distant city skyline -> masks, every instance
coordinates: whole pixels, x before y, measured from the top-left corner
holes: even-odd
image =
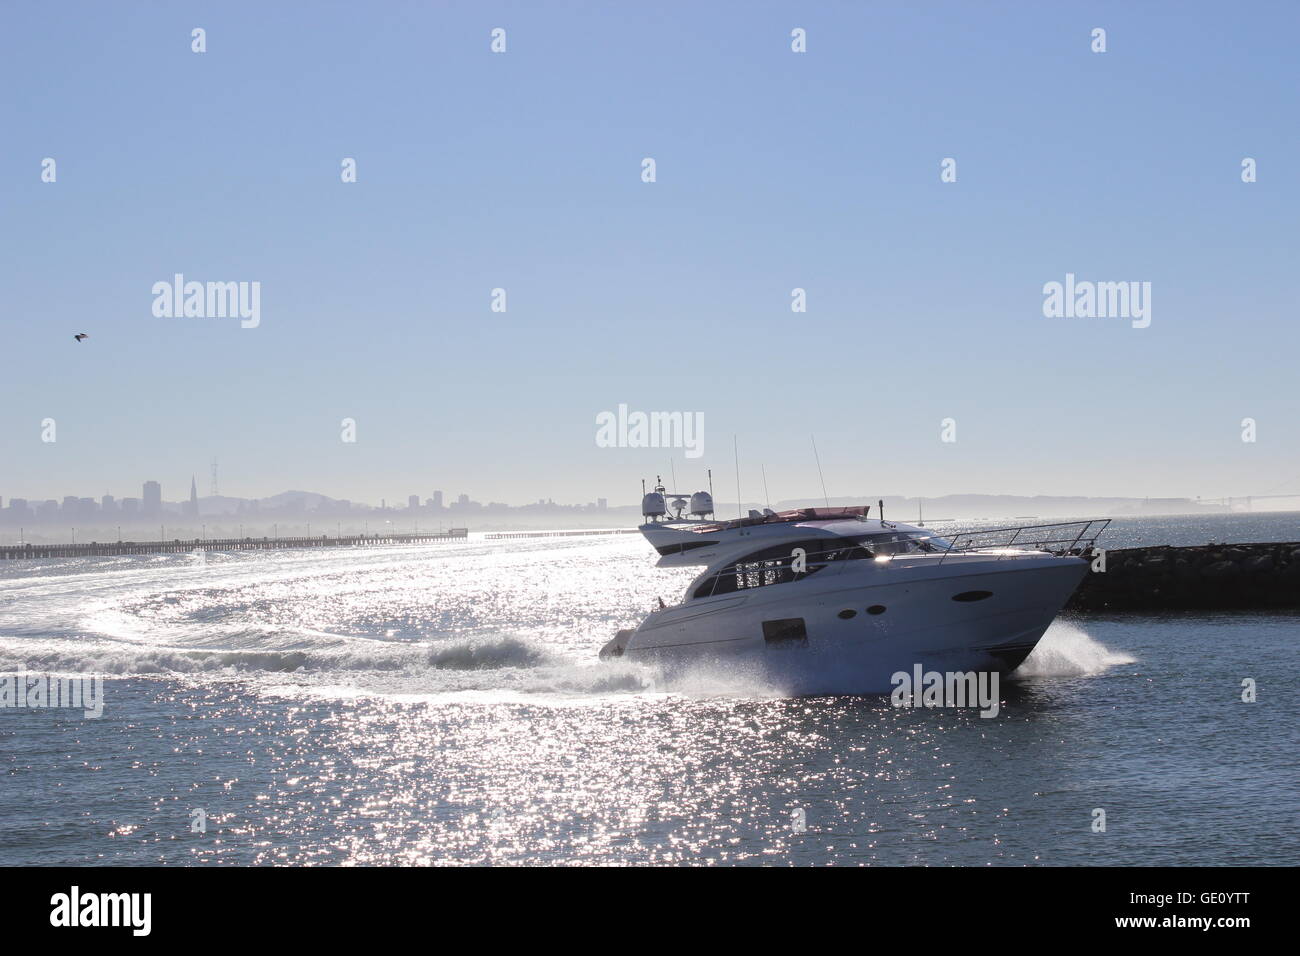
[[[333,497],[317,492],[287,490],[273,495],[256,498],[222,495],[198,496],[196,476],[192,476],[188,498],[167,501],[163,496],[161,483],[154,480],[144,481],[140,498],[104,494],[98,499],[71,495],[55,498],[0,495],[0,519],[11,524],[20,519],[61,521],[70,518],[83,521],[112,516],[125,520],[149,520],[168,513],[189,517],[271,514],[280,509],[291,512],[306,510],[304,502],[309,500],[328,505],[330,513],[376,510],[460,513],[481,509],[510,509],[527,510],[538,508],[604,510],[609,506],[604,496],[585,504],[557,504],[552,498],[516,505],[493,501],[483,503],[471,498],[468,493],[460,493],[450,504],[444,504],[444,492],[436,489],[426,497],[409,493],[402,505],[390,505],[384,497],[377,504]],[[234,508],[212,508],[213,503],[234,504]],[[205,503],[210,506],[206,512],[201,509]]]
[[[318,491],[290,490],[256,498],[226,495],[198,496],[196,475],[191,477],[189,497],[169,501],[164,498],[160,481],[144,481],[140,498],[104,494],[100,498],[65,495],[62,499],[0,495],[0,520],[11,525],[22,520],[57,522],[94,520],[149,521],[167,514],[184,518],[265,517],[281,514],[300,515],[311,511],[330,515],[359,514],[372,511],[459,515],[481,511],[589,511],[625,510],[638,506],[639,497],[610,505],[605,496],[588,503],[560,502],[547,498],[521,503],[474,500],[468,493],[460,492],[452,502],[444,503],[444,491],[435,488],[430,495],[411,494],[395,498],[391,505],[384,496],[376,503],[333,497]],[[1146,501],[1163,511],[1181,502],[1193,507],[1238,506],[1285,509],[1300,502],[1300,493],[1253,496],[1204,500],[1175,496],[1029,496],[953,493],[939,496],[903,496],[895,494],[840,496],[826,500],[839,504],[871,504],[878,497],[904,501],[1003,498],[1013,500]],[[778,499],[777,503],[788,506],[794,500],[816,505],[819,499],[813,498]],[[762,504],[765,498],[744,499],[743,505]],[[684,493],[702,489],[680,487],[672,490]],[[724,507],[725,495],[717,495],[719,507]]]
[[[496,501],[479,502],[463,491],[447,503],[439,489],[426,496],[411,494],[369,503],[331,497],[316,491],[287,491],[254,500],[224,495],[198,497],[194,478],[189,499],[163,500],[160,482],[150,480],[142,486],[150,492],[150,511],[144,508],[144,498],[112,496],[29,499],[0,497],[0,543],[48,543],[122,539],[275,536],[282,533],[326,535],[368,533],[382,529],[410,532],[454,525],[480,531],[579,528],[630,528],[641,522],[639,498],[610,502],[604,496],[588,503],[562,503],[549,498],[514,505]],[[747,499],[739,505],[723,496],[715,498],[718,519],[732,518],[743,509],[869,504],[874,509],[881,498],[894,520],[911,521],[924,517],[933,522],[1001,517],[1058,519],[1063,518],[1284,510],[1300,510],[1300,495],[1228,500],[1082,496],[1032,496],[957,494],[931,497],[861,494],[857,496]]]

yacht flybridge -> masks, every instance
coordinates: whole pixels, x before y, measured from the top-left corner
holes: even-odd
[[[656,664],[671,671],[710,660],[754,668],[768,685],[792,694],[881,692],[891,690],[890,675],[921,664],[926,670],[1011,672],[1027,657],[1088,570],[1092,547],[1110,519],[970,531],[944,538],[920,527],[869,517],[869,507],[809,508],[777,512],[766,509],[735,520],[714,521],[711,494],[670,495],[659,485],[643,498],[643,535],[659,554],[658,567],[703,566],[679,604],[657,608],[635,629],[622,630],[599,652],[602,660],[619,657]]]

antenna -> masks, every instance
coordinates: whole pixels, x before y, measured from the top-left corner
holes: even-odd
[[[765,498],[767,507],[770,511],[771,509],[770,492],[769,494],[765,469],[765,464],[761,465]]]
[[[737,437],[733,432],[733,455],[735,470],[737,488],[738,508],[738,517],[743,518],[743,506],[741,502],[740,477],[738,462],[738,446]]]
[[[823,491],[824,500],[829,510],[829,502],[819,457],[815,440],[815,435],[810,435],[820,478]]]
[[[675,464],[670,457],[670,470],[672,477],[673,487],[676,488],[678,487],[676,478],[675,473]]]
[[[711,469],[708,469],[707,471],[710,499],[713,495],[713,490]]]

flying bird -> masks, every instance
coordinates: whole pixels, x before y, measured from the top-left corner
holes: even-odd
[[[74,338],[79,342],[88,337],[88,333],[78,333],[74,334]]]

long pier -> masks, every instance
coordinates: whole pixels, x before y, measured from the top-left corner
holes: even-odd
[[[8,560],[183,553],[198,551],[237,551],[380,546],[445,541],[462,541],[468,538],[468,528],[453,528],[443,532],[417,533],[394,533],[333,536],[274,537],[223,539],[179,539],[141,542],[125,541],[102,543],[0,545],[0,560]]]
[[[483,536],[488,540],[494,540],[524,538],[536,538],[625,534],[632,534],[639,533],[639,529],[607,529],[601,530],[548,531],[493,533]]]

